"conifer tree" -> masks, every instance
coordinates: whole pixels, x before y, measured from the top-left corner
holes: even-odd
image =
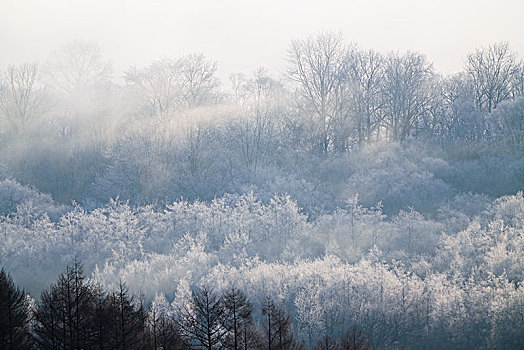
[[[223,299],[223,303],[225,310],[226,318],[225,316],[224,324],[229,333],[227,339],[228,348],[235,350],[247,348],[251,337],[248,337],[249,330],[252,326],[252,307],[244,293],[234,287],[232,287],[224,293]]]
[[[29,349],[31,345],[28,329],[28,314],[25,302],[25,293],[15,285],[10,275],[2,268],[0,271],[0,349]]]
[[[227,334],[227,330],[224,326],[224,318],[225,310],[222,304],[222,300],[208,287],[193,289],[191,304],[187,307],[183,307],[179,312],[180,319],[179,324],[184,334],[192,344],[198,347],[210,350],[223,348],[224,341]]]

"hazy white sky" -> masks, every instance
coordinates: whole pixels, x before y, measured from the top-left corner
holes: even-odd
[[[301,38],[325,30],[342,31],[347,41],[355,41],[365,48],[373,48],[381,51],[413,49],[427,54],[437,70],[447,73],[461,70],[466,53],[474,48],[502,40],[508,41],[512,48],[524,57],[524,0],[346,0],[265,0],[188,0],[184,1],[162,0],[0,0],[0,69],[4,69],[8,64],[45,59],[51,51],[65,42],[77,39],[91,40],[99,43],[106,58],[112,61],[118,76],[131,65],[143,66],[160,57],[173,57],[192,52],[202,52],[219,63],[219,76],[224,79],[232,72],[250,72],[262,64],[276,74],[283,70],[286,50],[291,39]]]

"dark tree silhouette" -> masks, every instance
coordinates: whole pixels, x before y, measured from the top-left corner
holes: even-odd
[[[371,349],[371,346],[367,344],[367,342],[364,336],[361,331],[360,331],[355,328],[353,328],[349,331],[347,331],[340,341],[340,349],[347,350],[366,350]]]
[[[57,282],[48,289],[43,292],[35,312],[35,326],[34,330],[36,341],[40,348],[47,349],[82,349],[89,348],[95,341],[95,329],[93,319],[93,307],[94,295],[91,286],[84,282],[84,271],[82,266],[79,262],[75,262],[67,267],[65,273],[60,275]]]
[[[65,273],[60,275],[56,283],[43,292],[34,312],[34,337],[38,349],[143,349],[147,347],[147,334],[145,330],[146,315],[142,304],[135,304],[125,285],[120,283],[117,290],[108,295],[100,285],[95,285],[85,282],[83,267],[79,262],[75,262],[67,267]]]
[[[263,302],[261,311],[263,318],[264,342],[268,350],[285,350],[294,348],[295,344],[291,330],[291,321],[289,315],[287,315],[285,311],[279,308],[269,296]]]
[[[228,348],[236,350],[244,348],[248,348],[251,338],[249,335],[249,330],[252,326],[252,308],[245,294],[236,288],[232,287],[224,293],[223,302],[226,316],[224,320],[224,324],[229,333],[227,339]]]
[[[25,293],[15,285],[10,275],[2,268],[0,271],[0,349],[29,349],[31,346],[28,328],[28,313],[25,302]]]
[[[208,287],[204,287],[195,289],[192,294],[192,299],[190,305],[179,310],[180,318],[179,324],[184,334],[194,346],[210,350],[224,348],[224,344],[225,338],[228,332],[224,325],[224,318],[225,310],[222,304],[222,300]]]
[[[152,302],[149,309],[148,320],[148,328],[150,335],[150,340],[152,348],[156,350],[158,349],[167,350],[175,350],[190,349],[183,340],[180,330],[176,321],[162,310],[158,310]]]
[[[314,350],[337,350],[341,349],[338,344],[334,339],[329,336],[325,335],[322,339],[321,338],[313,349]]]
[[[118,349],[143,349],[146,341],[145,326],[146,314],[142,304],[135,305],[133,296],[129,296],[128,288],[120,281],[117,290],[108,295],[108,308],[107,312],[110,318],[115,320],[112,324],[110,331],[111,343],[111,348]]]

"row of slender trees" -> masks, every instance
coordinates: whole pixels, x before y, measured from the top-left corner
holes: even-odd
[[[232,286],[220,296],[209,287],[195,288],[185,302],[170,306],[159,297],[147,305],[142,298],[131,295],[122,282],[112,291],[105,290],[101,285],[85,278],[82,264],[74,262],[58,277],[57,281],[42,293],[39,300],[35,301],[15,284],[10,276],[4,269],[0,269],[0,349],[195,349],[267,349],[271,350],[304,349],[304,345],[298,342],[293,333],[291,318],[270,296],[261,301],[258,323],[253,320],[253,306],[244,293]],[[321,339],[314,349],[324,350],[345,349],[363,350],[369,348],[361,332],[353,329],[339,339],[333,339],[328,336]]]
[[[12,130],[23,133],[45,115],[53,115],[58,118],[56,125],[64,133],[69,133],[70,121],[91,114],[99,119],[115,118],[113,108],[117,106],[119,114],[131,114],[150,117],[171,118],[185,109],[239,101],[248,94],[254,94],[259,104],[269,90],[281,95],[284,87],[287,95],[286,106],[304,118],[304,124],[315,137],[320,152],[347,151],[353,144],[380,138],[404,140],[416,134],[421,128],[436,129],[449,127],[449,123],[459,123],[467,107],[471,107],[481,113],[491,113],[500,103],[521,96],[524,90],[524,63],[505,41],[477,49],[467,55],[463,73],[445,77],[436,72],[425,55],[415,52],[383,54],[373,50],[364,50],[353,44],[347,44],[341,34],[327,32],[291,42],[287,53],[285,75],[282,79],[273,79],[257,70],[251,83],[243,74],[231,74],[232,91],[224,91],[216,75],[217,63],[200,54],[190,54],[174,59],[159,59],[142,68],[132,67],[124,73],[124,86],[113,82],[111,64],[104,60],[96,44],[82,41],[70,43],[57,50],[45,64],[26,64],[8,67],[0,78],[0,130]],[[260,104],[254,113],[263,112]]]
[[[347,151],[354,146],[380,138],[401,141],[420,134],[432,133],[447,136],[458,137],[461,128],[473,128],[477,125],[482,125],[482,115],[492,112],[502,102],[513,99],[522,94],[524,85],[524,64],[510,48],[508,44],[503,42],[475,50],[467,55],[465,68],[462,73],[446,77],[437,73],[424,55],[416,52],[382,54],[372,50],[367,51],[345,43],[341,35],[322,33],[303,40],[293,41],[288,51],[287,77],[296,83],[296,93],[301,97],[297,108],[305,115],[311,116],[313,131],[318,140],[321,154],[333,151]]]

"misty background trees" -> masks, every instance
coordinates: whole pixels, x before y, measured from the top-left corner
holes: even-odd
[[[354,168],[346,160],[378,147],[385,151],[393,147],[410,148],[416,142],[426,145],[424,154],[444,161],[449,167],[428,170],[435,178],[452,186],[455,194],[466,191],[483,192],[490,188],[485,182],[498,182],[491,196],[516,193],[521,188],[518,183],[519,163],[499,155],[521,146],[519,107],[524,71],[522,61],[507,43],[497,43],[471,52],[465,59],[464,72],[449,76],[438,74],[423,54],[415,52],[380,53],[347,43],[341,35],[327,32],[291,42],[287,53],[285,75],[277,78],[262,68],[252,73],[233,73],[230,82],[220,82],[216,75],[217,63],[200,54],[188,54],[175,58],[161,58],[144,67],[130,67],[121,78],[115,75],[95,43],[83,41],[69,43],[57,49],[44,62],[9,67],[2,75],[0,99],[2,144],[1,176],[50,194],[59,203],[70,204],[72,200],[91,209],[104,205],[109,199],[118,197],[133,204],[167,203],[183,198],[208,200],[227,193],[241,194],[251,191],[266,200],[275,193],[292,195],[306,212],[313,214],[342,207],[348,190],[364,196],[365,189],[346,184],[352,181]],[[500,181],[492,168],[483,172],[485,180],[469,182],[461,173],[463,163],[473,161],[466,167],[505,168],[515,180]],[[422,210],[415,202],[399,202],[394,211],[412,206]],[[320,170],[329,168],[334,162],[338,164],[332,179]],[[304,194],[311,189],[320,193]],[[377,198],[373,205],[386,198]]]
[[[476,49],[465,57],[463,71],[446,77],[435,70],[427,56],[417,52],[383,53],[359,47],[335,33],[322,33],[290,43],[281,77],[261,67],[253,72],[234,72],[228,82],[217,79],[217,63],[204,55],[181,53],[180,57],[162,58],[142,67],[131,67],[118,77],[96,43],[81,41],[65,44],[41,62],[8,67],[0,76],[0,263],[8,274],[0,274],[0,283],[15,305],[24,305],[17,317],[51,325],[20,328],[17,342],[31,339],[41,346],[106,347],[97,341],[161,348],[205,347],[290,349],[300,347],[324,349],[406,346],[417,348],[518,348],[522,346],[524,255],[524,139],[523,60],[504,42]],[[199,314],[204,304],[217,311],[212,315]],[[24,289],[13,287],[10,277]],[[119,326],[107,320],[120,318]]]

